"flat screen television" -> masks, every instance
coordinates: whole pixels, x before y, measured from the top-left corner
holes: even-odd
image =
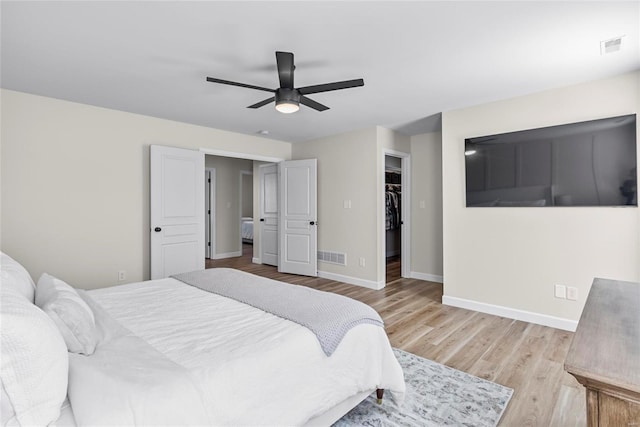
[[[465,138],[466,207],[535,207],[568,206],[638,206],[636,114],[562,125],[491,135]]]

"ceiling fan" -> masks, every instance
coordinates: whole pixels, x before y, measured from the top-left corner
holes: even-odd
[[[363,86],[364,84],[363,79],[357,79],[323,84],[294,88],[294,71],[295,69],[293,53],[276,51],[276,57],[277,67],[280,84],[279,88],[273,89],[225,80],[209,77],[205,79],[210,82],[242,87],[274,93],[275,95],[269,98],[247,107],[256,109],[275,101],[277,110],[282,113],[293,113],[299,110],[299,103],[319,111],[324,111],[330,108],[313,100],[304,95]]]

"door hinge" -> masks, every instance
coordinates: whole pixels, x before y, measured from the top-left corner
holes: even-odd
[[[208,214],[210,215],[211,214],[211,210],[208,210]]]
[[[211,246],[211,242],[209,242],[206,244],[210,247]]]
[[[209,183],[211,183],[211,179],[209,177],[208,182]]]

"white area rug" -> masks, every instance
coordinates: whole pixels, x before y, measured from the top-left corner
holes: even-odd
[[[481,427],[487,426],[496,427],[513,393],[513,389],[485,380],[401,350],[393,349],[403,369],[407,386],[405,401],[400,406],[389,396],[385,395],[382,405],[376,403],[375,393],[334,424],[335,427],[354,426],[413,426],[417,427],[436,426],[458,426]]]

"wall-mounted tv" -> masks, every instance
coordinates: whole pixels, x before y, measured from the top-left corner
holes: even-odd
[[[638,206],[636,114],[493,135],[465,138],[466,207],[537,207],[562,206]]]

